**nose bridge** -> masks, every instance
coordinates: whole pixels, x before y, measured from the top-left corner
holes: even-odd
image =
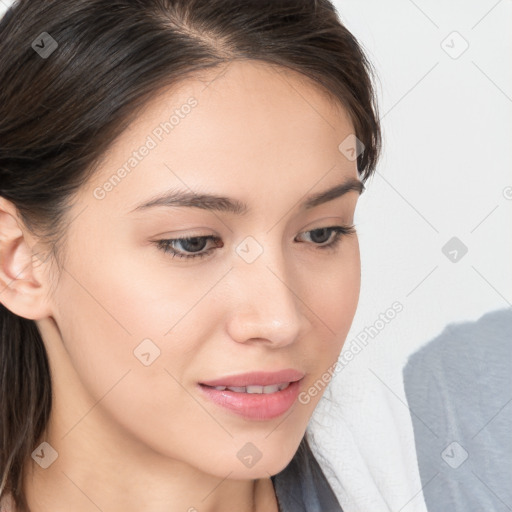
[[[294,289],[293,274],[286,262],[280,243],[271,244],[263,243],[249,235],[237,247],[231,278],[235,281],[236,297],[230,317],[229,329],[231,335],[236,341],[241,342],[257,339],[266,340],[272,344],[282,346],[292,342],[297,338],[304,325],[303,309]],[[265,237],[267,242],[270,237]]]

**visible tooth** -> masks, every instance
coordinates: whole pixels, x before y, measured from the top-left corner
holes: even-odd
[[[263,386],[253,385],[251,386],[247,386],[246,388],[246,392],[249,393],[263,393]]]
[[[263,386],[259,385],[253,385],[241,387],[233,386],[215,386],[214,389],[219,390],[229,390],[234,392],[245,393],[260,394],[264,394],[274,393],[287,388],[290,383],[288,382],[286,383],[282,383],[280,384]]]
[[[226,388],[228,389],[235,392],[245,392],[246,388],[244,387],[230,387]]]

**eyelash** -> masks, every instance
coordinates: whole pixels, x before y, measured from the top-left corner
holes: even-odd
[[[218,245],[216,247],[212,247],[202,252],[191,254],[182,254],[171,247],[174,242],[189,241],[195,239],[209,239],[218,244],[220,238],[213,236],[195,236],[182,238],[157,240],[155,242],[158,248],[167,254],[170,253],[173,258],[176,257],[189,260],[197,258],[202,258],[210,254]],[[301,233],[302,234],[317,231],[328,230],[335,233],[333,240],[329,243],[325,245],[318,245],[317,249],[322,250],[335,250],[341,241],[341,238],[356,233],[355,226],[351,225],[352,226],[333,226],[318,228]]]

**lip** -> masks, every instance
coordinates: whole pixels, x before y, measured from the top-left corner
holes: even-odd
[[[225,376],[212,380],[199,382],[204,385],[211,386],[243,387],[251,385],[258,385],[262,386],[271,385],[287,382],[291,383],[299,380],[303,378],[305,374],[297,370],[291,368],[275,372],[266,372],[260,371],[252,372],[230,376]]]
[[[301,380],[295,380],[284,390],[266,394],[238,392],[227,390],[217,390],[212,387],[208,387],[200,383],[196,384],[205,397],[209,399],[216,404],[246,419],[264,421],[279,417],[289,410],[296,401],[300,390]],[[279,382],[287,382],[282,380]]]

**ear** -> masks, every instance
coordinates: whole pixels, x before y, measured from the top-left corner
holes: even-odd
[[[0,302],[13,313],[21,317],[34,320],[42,319],[51,315],[50,305],[47,299],[49,284],[44,270],[49,264],[44,261],[42,255],[37,255],[37,242],[25,227],[14,205],[3,197],[0,197]]]

